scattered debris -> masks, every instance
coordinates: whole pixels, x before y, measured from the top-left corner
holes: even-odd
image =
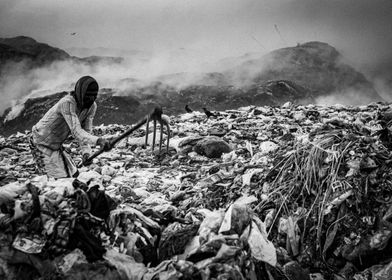
[[[6,138],[0,137],[0,278],[6,279],[88,279],[92,277],[104,279],[298,279],[391,279],[392,275],[392,154],[382,133],[388,126],[380,115],[391,111],[387,104],[375,103],[360,107],[330,106],[298,106],[288,103],[281,107],[247,107],[215,114],[215,118],[206,118],[204,114],[191,113],[171,118],[172,137],[169,151],[153,151],[145,146],[145,129],[136,130],[130,138],[122,140],[114,149],[95,158],[90,166],[81,167],[79,177],[55,180],[36,175],[34,163],[28,147],[29,132],[16,134]],[[120,125],[96,126],[94,134],[118,136],[129,128]],[[70,138],[66,146],[76,158],[79,153],[77,144]]]

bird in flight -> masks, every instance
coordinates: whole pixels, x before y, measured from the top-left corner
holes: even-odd
[[[75,32],[74,32],[69,35],[73,35],[71,36],[78,34]]]

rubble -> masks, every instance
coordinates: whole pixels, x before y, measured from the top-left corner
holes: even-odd
[[[33,160],[28,147],[28,131],[0,139],[0,278],[9,279],[41,279],[269,279],[356,279],[391,279],[392,193],[392,155],[387,142],[380,132],[388,128],[383,120],[389,118],[390,106],[381,102],[359,107],[339,106],[298,106],[289,103],[281,107],[248,107],[222,112],[215,118],[206,119],[204,114],[194,112],[171,118],[172,137],[169,151],[158,152],[144,147],[145,130],[139,129],[127,139],[122,140],[114,149],[95,158],[90,166],[81,168],[77,179],[69,178],[54,180],[36,174]],[[101,135],[118,135],[127,130],[127,125],[96,126],[94,133]],[[80,158],[77,144],[69,138],[67,146],[75,158]]]

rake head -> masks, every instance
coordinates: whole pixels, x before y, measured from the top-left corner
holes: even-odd
[[[157,123],[161,124],[160,125],[160,134],[159,147],[159,151],[160,153],[162,149],[163,139],[163,128],[166,127],[167,135],[167,140],[166,145],[167,153],[169,150],[170,128],[169,124],[170,122],[170,118],[166,115],[162,114],[162,110],[161,107],[156,107],[153,112],[149,115],[147,116],[146,123],[146,133],[145,144],[147,147],[149,131],[149,126],[150,122],[153,122],[153,133],[152,150],[153,152],[155,146],[156,140]]]

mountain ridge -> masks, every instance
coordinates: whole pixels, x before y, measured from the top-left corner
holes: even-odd
[[[234,109],[243,106],[253,105],[258,106],[278,106],[288,101],[300,104],[317,103],[320,98],[328,97],[338,101],[346,99],[350,102],[360,104],[383,100],[377,93],[372,84],[364,75],[345,63],[341,54],[333,47],[326,43],[313,41],[295,46],[278,49],[257,58],[257,54],[241,56],[234,68],[230,68],[228,63],[222,71],[194,73],[183,72],[161,75],[147,81],[142,80],[131,77],[117,81],[120,88],[103,88],[98,99],[98,110],[95,124],[118,122],[122,124],[130,124],[147,113],[150,108],[157,104],[161,105],[168,114],[177,114],[182,112],[186,104],[199,111],[203,106],[215,110]],[[1,118],[0,133],[7,134],[31,128],[32,121],[37,122],[49,105],[60,96],[59,91],[55,91],[52,96],[48,96],[43,99],[29,99],[22,103],[18,103],[18,109],[14,115],[10,114],[12,108],[7,109]],[[60,55],[50,55],[45,59],[49,60],[65,58],[93,65],[100,61],[121,65],[123,58],[93,56],[86,58],[77,58],[55,48],[51,51],[49,45],[39,43],[29,37],[17,37],[11,45],[2,46],[4,39],[0,39],[0,58],[4,48],[9,53],[15,51],[19,56],[30,55],[24,51],[29,50],[38,55],[47,53]],[[49,49],[45,51],[36,51],[40,47]],[[43,108],[36,107],[43,104],[41,100],[45,100]],[[15,42],[22,44],[19,48]],[[43,57],[38,61],[46,61]],[[33,47],[28,46],[33,43]]]

